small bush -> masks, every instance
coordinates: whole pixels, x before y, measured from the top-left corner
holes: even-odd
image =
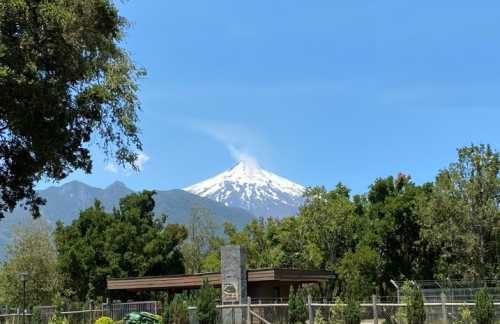
[[[464,307],[459,308],[459,317],[457,323],[460,324],[468,324],[473,323],[472,314],[471,310],[468,308],[464,306]]]
[[[41,311],[39,307],[34,307],[32,311],[32,316],[31,323],[34,324],[42,324]]]
[[[422,293],[418,286],[413,286],[408,297],[406,310],[407,320],[408,324],[424,324],[426,319],[426,315],[424,305],[424,301]]]
[[[111,317],[103,316],[96,320],[95,324],[114,324],[114,323],[113,319],[109,318]]]
[[[327,322],[324,318],[320,309],[319,308],[316,312],[314,320],[314,324],[327,324]]]
[[[308,312],[303,292],[300,288],[295,292],[292,285],[290,289],[288,309],[289,323],[294,324],[302,324],[306,322],[308,316]]]
[[[188,300],[187,296],[183,294],[176,294],[171,302],[168,306],[168,318],[166,323],[177,324],[187,324],[189,321],[189,317],[187,300]]]
[[[475,296],[475,307],[473,312],[473,316],[477,324],[493,324],[495,315],[494,305],[489,295],[485,289],[481,289]]]
[[[331,307],[330,312],[330,320],[331,324],[343,324],[344,322],[344,315],[345,307],[341,298],[337,296],[334,303]]]
[[[355,300],[354,299],[350,299],[347,303],[347,304],[344,311],[344,319],[346,324],[360,324],[361,320],[360,311],[360,307],[359,303]]]

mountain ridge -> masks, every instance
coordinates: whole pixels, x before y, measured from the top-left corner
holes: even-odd
[[[93,187],[83,182],[74,180],[59,186],[51,186],[37,193],[48,202],[41,208],[42,216],[48,223],[53,225],[58,221],[62,221],[67,225],[79,216],[80,212],[92,206],[96,199],[100,200],[105,209],[109,211],[118,206],[119,200],[134,191],[126,186],[123,182],[116,181],[104,188]],[[246,210],[227,206],[209,199],[178,189],[170,190],[155,190],[155,214],[166,214],[168,223],[175,223],[186,224],[192,208],[201,207],[210,210],[214,223],[219,224],[230,222],[239,227],[243,226],[253,219],[254,215]],[[28,222],[31,218],[29,212],[18,206],[12,213],[7,213],[4,219],[0,220],[0,256],[5,244],[9,241],[13,225],[18,225]]]

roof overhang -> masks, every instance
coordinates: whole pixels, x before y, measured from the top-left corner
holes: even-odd
[[[213,286],[221,286],[221,273],[216,273],[205,273],[190,275],[173,275],[149,277],[142,277],[118,279],[112,278],[107,280],[107,286],[108,290],[134,290],[191,289],[200,287],[205,279]],[[247,270],[247,279],[249,284],[253,283],[276,282],[295,282],[300,283],[323,282],[336,278],[332,272],[312,270],[280,269],[259,269],[257,270]]]

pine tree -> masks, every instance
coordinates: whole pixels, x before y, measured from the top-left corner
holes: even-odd
[[[483,288],[476,294],[475,299],[475,304],[476,302],[475,308],[473,312],[473,316],[477,324],[493,324],[495,315],[494,305],[487,291]]]
[[[360,316],[361,318],[360,311],[360,306],[358,302],[353,298],[350,298],[347,303],[344,313],[344,319],[346,324],[360,324],[361,321]]]
[[[206,278],[203,282],[202,286],[198,292],[197,296],[196,301],[198,320],[200,324],[215,324],[217,319],[217,315],[216,304],[217,295],[216,291],[209,283]]]
[[[305,297],[302,290],[300,288],[295,292],[292,285],[290,289],[289,300],[288,312],[289,318],[289,323],[296,324],[301,324],[306,322],[308,313],[305,301]]]
[[[426,315],[424,305],[424,301],[422,293],[418,286],[413,286],[407,304],[407,318],[408,324],[424,324],[426,319]]]

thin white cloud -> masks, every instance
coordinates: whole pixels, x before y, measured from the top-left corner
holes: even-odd
[[[195,130],[203,133],[213,138],[225,146],[229,153],[236,162],[240,162],[243,161],[257,165],[259,160],[257,157],[259,156],[269,155],[268,144],[256,131],[247,127],[241,125],[216,122],[192,122],[191,127]]]
[[[139,152],[137,155],[137,159],[135,160],[134,164],[140,172],[142,170],[146,162],[147,163],[150,159],[150,158],[147,154],[143,152]]]
[[[104,170],[111,173],[118,173],[118,168],[116,164],[110,162],[105,165]]]

